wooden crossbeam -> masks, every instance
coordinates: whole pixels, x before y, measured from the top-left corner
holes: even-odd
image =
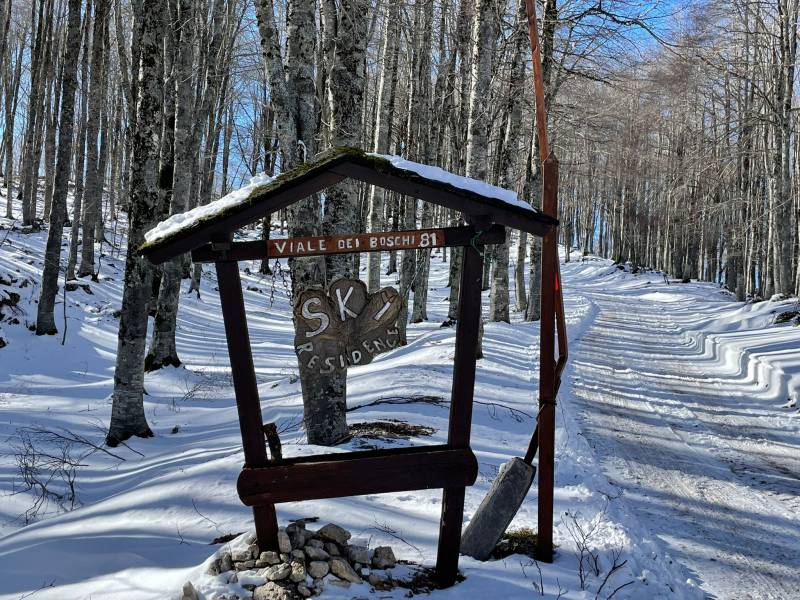
[[[416,248],[426,248],[500,244],[505,241],[505,229],[501,226],[494,226],[479,233],[474,227],[462,227],[422,230],[381,232],[363,234],[305,237],[271,240],[207,244],[192,251],[192,260],[196,263],[216,262],[222,260],[258,260],[268,258],[310,256],[364,252],[375,252]]]
[[[446,446],[432,446],[419,448],[352,452],[287,459],[278,464],[255,468],[245,468],[240,474],[237,487],[242,502],[248,506],[358,495],[466,486],[474,484],[478,471],[477,459],[469,448],[453,449]]]

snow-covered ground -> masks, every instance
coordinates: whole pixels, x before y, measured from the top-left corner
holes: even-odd
[[[588,299],[597,311],[593,323],[576,342],[572,365],[573,407],[582,431],[600,459],[600,463],[646,531],[708,591],[718,598],[800,598],[800,417],[797,406],[800,383],[800,328],[793,323],[776,324],[800,308],[796,299],[743,305],[731,302],[730,294],[705,284],[667,284],[659,277],[622,275],[592,262],[570,268],[566,285]]]
[[[791,303],[737,304],[712,284],[667,285],[658,274],[629,275],[600,259],[562,265],[573,359],[564,377],[557,429],[556,563],[538,566],[525,555],[484,563],[463,557],[460,564],[466,579],[453,588],[431,594],[436,598],[607,598],[622,585],[613,598],[700,598],[707,592],[722,598],[791,598],[798,585],[798,417],[787,401],[798,396],[800,328],[773,324],[773,311],[791,309]],[[57,452],[59,445],[42,439],[41,430],[74,433],[100,445],[109,416],[123,264],[119,253],[101,259],[100,281],[67,295],[67,336],[38,338],[24,326],[34,320],[45,233],[23,234],[0,229],[0,280],[0,289],[21,295],[13,323],[0,323],[6,344],[0,355],[0,598],[174,598],[188,579],[209,593],[214,585],[202,564],[220,547],[208,544],[219,535],[249,531],[253,517],[234,492],[243,457],[214,275],[205,273],[201,299],[183,294],[179,316],[178,345],[185,366],[147,375],[146,413],[156,438],[132,441],[108,454],[100,450],[84,457],[86,446],[74,443],[76,502],[49,503],[25,522],[35,496],[23,491],[17,461],[26,435],[41,447]],[[450,398],[454,329],[439,328],[447,313],[447,265],[433,256],[428,322],[409,327],[410,344],[348,373],[349,422],[395,419],[436,428],[433,436],[383,441],[382,445],[443,443],[446,435],[447,407],[429,402],[396,402],[405,398]],[[473,514],[502,462],[523,453],[535,425],[538,327],[513,316],[513,324],[487,324],[476,389],[472,444],[481,466],[478,481],[467,493],[466,516]],[[243,281],[264,420],[279,422],[287,455],[313,454],[327,450],[307,445],[297,425],[302,409],[286,292],[282,279],[258,275],[256,265],[242,264]],[[392,545],[400,558],[430,565],[435,561],[441,492],[423,491],[279,505],[280,521],[313,516],[340,524],[371,543]],[[535,485],[511,527],[536,527]],[[366,597],[369,587],[327,588],[324,598]],[[581,531],[586,532],[585,550],[599,556],[596,573],[578,558]],[[602,585],[616,555],[625,565]],[[336,451],[359,448],[358,438]],[[401,598],[400,590],[380,598]]]

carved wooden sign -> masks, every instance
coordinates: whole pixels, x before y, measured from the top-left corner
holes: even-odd
[[[307,289],[299,295],[294,306],[294,317],[296,325],[295,348],[301,369],[323,374],[345,369],[349,366],[369,364],[375,356],[398,346],[399,334],[396,324],[401,306],[399,294],[394,288],[388,287],[369,295],[365,284],[359,280],[342,278],[332,282],[327,291],[317,288]]]
[[[267,241],[267,252],[269,257],[310,256],[315,255],[383,251],[407,249],[440,247],[447,243],[445,231],[441,229],[430,229],[428,230],[381,232],[362,234],[352,234],[310,237],[300,237]]]

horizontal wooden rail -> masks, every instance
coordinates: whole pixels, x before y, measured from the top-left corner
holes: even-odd
[[[456,246],[500,244],[505,241],[505,229],[501,226],[494,226],[479,234],[473,227],[457,227],[451,228],[385,232],[366,234],[341,235],[320,237],[305,237],[262,241],[233,242],[229,244],[207,244],[192,251],[192,260],[197,263],[216,262],[222,260],[255,260],[267,258],[310,256],[363,252],[375,252],[413,248],[451,247]]]
[[[243,504],[251,506],[265,504],[370,494],[442,488],[473,485],[477,477],[478,469],[477,460],[470,449],[453,449],[446,446],[431,446],[419,448],[382,450],[311,456],[284,460],[276,464],[258,468],[245,468],[238,477],[237,489]]]

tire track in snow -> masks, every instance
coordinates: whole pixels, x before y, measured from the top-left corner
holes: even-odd
[[[582,290],[579,282],[577,288],[599,306],[599,316],[574,350],[573,391],[584,431],[608,476],[621,488],[632,511],[637,514],[646,530],[659,539],[667,551],[700,580],[710,596],[727,600],[800,598],[800,521],[798,515],[800,480],[789,455],[800,461],[800,446],[765,438],[759,443],[747,435],[746,427],[764,430],[765,416],[740,409],[736,401],[755,391],[713,364],[697,366],[704,350],[670,316],[664,304],[600,292],[597,287]]]

